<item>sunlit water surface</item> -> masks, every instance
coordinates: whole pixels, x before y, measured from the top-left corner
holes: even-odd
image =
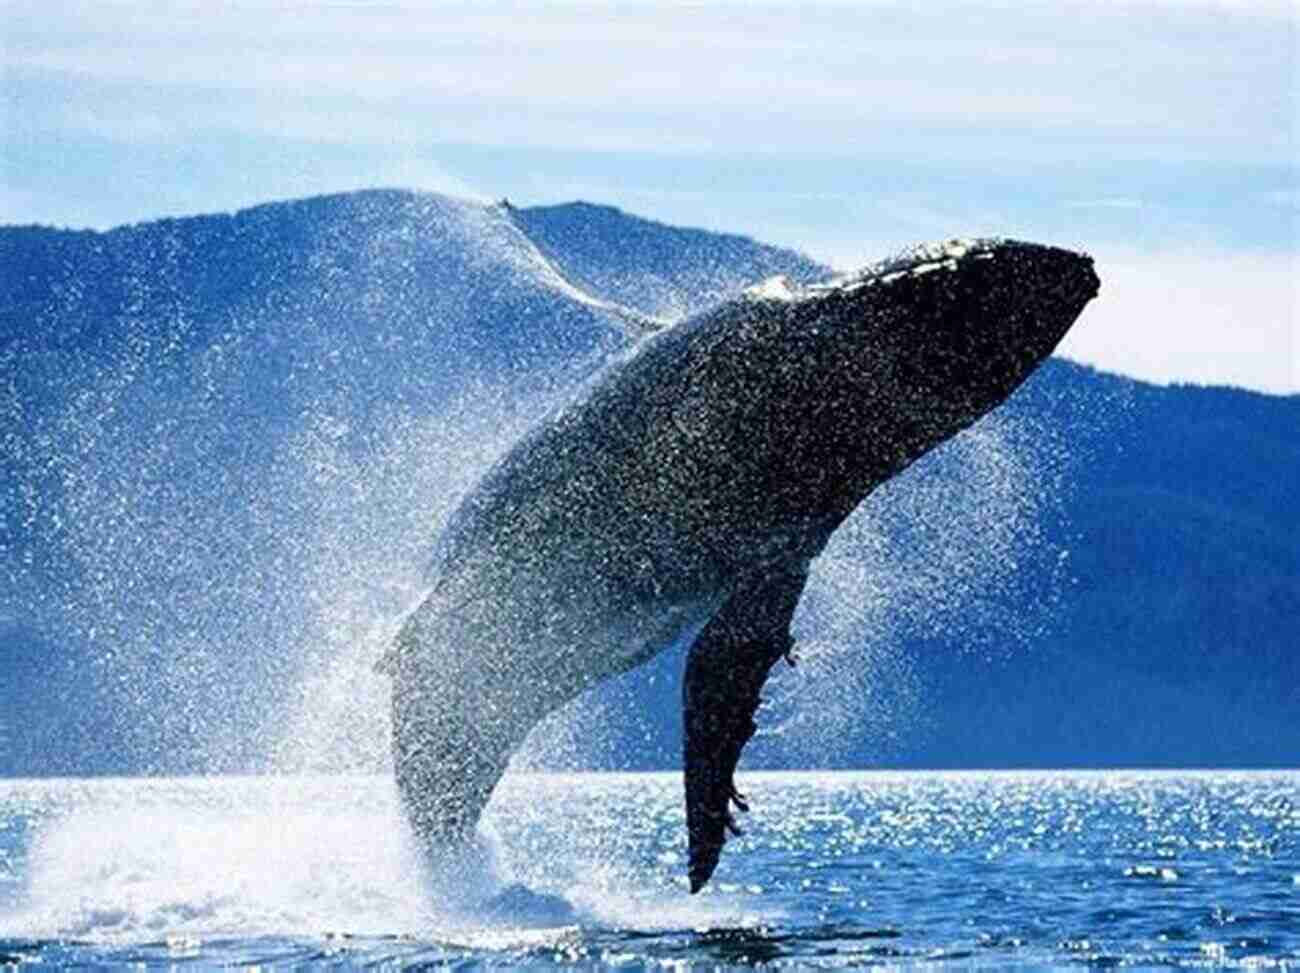
[[[732,842],[712,883],[697,897],[686,893],[681,785],[677,774],[510,776],[492,802],[478,853],[431,876],[410,852],[389,781],[370,777],[0,781],[0,965],[237,963],[455,966],[734,966],[1047,967],[1091,965],[1300,968],[1300,772],[1247,774],[1126,772],[978,774],[773,773],[742,778],[753,805],[746,835]]]

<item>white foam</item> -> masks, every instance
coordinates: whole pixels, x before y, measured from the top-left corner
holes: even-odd
[[[0,939],[76,939],[113,944],[166,941],[183,954],[214,938],[396,936],[494,949],[546,944],[579,924],[659,929],[756,924],[752,902],[715,888],[706,896],[686,896],[681,869],[636,865],[630,848],[663,840],[663,820],[600,814],[612,802],[588,799],[594,789],[625,786],[618,775],[509,777],[474,845],[434,857],[418,852],[399,811],[394,787],[387,777],[212,778],[18,782],[53,811],[36,820],[37,833],[24,870],[26,887],[18,911],[0,915]],[[651,793],[679,782],[674,775],[632,776]],[[0,784],[0,802],[14,799],[14,784]],[[583,834],[598,839],[584,849]],[[677,802],[661,801],[673,814]]]
[[[798,291],[793,287],[789,278],[784,275],[774,275],[748,288],[743,291],[744,296],[754,299],[790,302],[798,297]]]
[[[116,794],[91,787],[95,802],[51,823],[39,834],[31,853],[27,905],[20,914],[5,919],[0,935],[133,941],[155,936],[209,937],[226,934],[319,935],[330,930],[373,931],[420,927],[427,919],[427,901],[391,794],[341,807],[325,799],[334,788],[308,779],[275,782],[231,779],[206,781],[125,781]],[[357,788],[385,788],[380,779],[356,779]]]

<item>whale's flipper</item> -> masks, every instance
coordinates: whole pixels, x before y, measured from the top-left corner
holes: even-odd
[[[728,830],[739,833],[729,807],[732,801],[742,810],[749,810],[734,784],[734,772],[742,749],[756,731],[754,716],[760,702],[759,694],[772,666],[792,649],[791,619],[807,578],[801,571],[771,575],[738,589],[704,628],[688,653],[683,691],[685,785],[689,842],[689,878],[692,893],[698,891],[714,872]]]

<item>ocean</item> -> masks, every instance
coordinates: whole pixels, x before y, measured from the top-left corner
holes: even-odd
[[[0,782],[0,968],[221,965],[455,968],[749,968],[1046,969],[1090,966],[1300,969],[1300,772],[1034,772],[783,772],[740,775],[753,809],[704,892],[687,894],[681,784],[679,774],[508,774],[488,809],[479,848],[432,873],[411,850],[389,779],[369,776],[7,780]]]

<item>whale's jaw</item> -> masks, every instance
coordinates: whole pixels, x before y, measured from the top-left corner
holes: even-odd
[[[440,544],[443,558],[430,596],[410,618],[386,667],[393,675],[394,756],[401,796],[416,830],[430,846],[467,839],[515,749],[539,719],[593,683],[623,671],[680,638],[692,639],[684,688],[684,744],[691,889],[708,882],[733,821],[731,805],[746,809],[733,781],[740,753],[754,731],[758,694],[770,669],[790,648],[790,622],[812,561],[844,517],[875,487],[1003,401],[1051,351],[1098,289],[1090,259],[1067,251],[1011,241],[960,241],[920,250],[860,273],[804,289],[773,282],[653,337],[510,451],[465,500]]]

